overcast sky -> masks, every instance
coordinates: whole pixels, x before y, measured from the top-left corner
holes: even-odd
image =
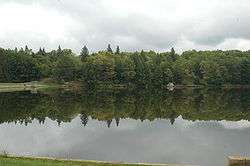
[[[19,47],[27,45],[36,51],[40,46],[44,47],[48,50],[57,48],[59,44],[64,48],[71,48],[77,53],[85,43],[91,51],[105,49],[109,42],[114,47],[119,44],[122,50],[131,51],[144,49],[145,50],[153,49],[159,51],[167,51],[171,47],[175,47],[178,52],[191,49],[235,49],[248,50],[250,47],[250,0],[144,0],[0,0],[0,47],[9,48]]]

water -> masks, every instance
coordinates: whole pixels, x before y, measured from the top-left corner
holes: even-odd
[[[188,164],[208,166],[227,166],[227,156],[234,155],[250,155],[250,91],[246,90],[176,90],[172,92],[165,91],[159,92],[139,92],[135,93],[129,92],[111,92],[107,93],[101,92],[89,94],[82,92],[67,92],[59,91],[41,92],[34,94],[27,92],[22,92],[0,93],[0,150],[4,150],[12,154],[21,155],[43,156],[63,158],[80,159],[89,159],[110,161]]]

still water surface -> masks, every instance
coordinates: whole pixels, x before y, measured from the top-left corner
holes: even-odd
[[[127,92],[113,93],[94,93],[90,94],[77,92],[64,92],[60,91],[42,92],[35,94],[28,92],[22,92],[0,93],[0,150],[5,150],[12,154],[23,155],[45,156],[63,158],[132,162],[168,163],[179,164],[188,164],[210,166],[227,166],[227,156],[232,155],[250,155],[250,91],[246,90],[232,90],[228,91],[216,90],[176,90],[172,92],[143,92],[131,93]]]

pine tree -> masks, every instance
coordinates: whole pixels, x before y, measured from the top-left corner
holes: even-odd
[[[43,52],[40,46],[38,53],[36,54],[42,55]]]
[[[176,55],[175,51],[173,47],[171,49],[170,56],[172,60],[172,61],[176,61],[177,59],[177,53]]]
[[[29,52],[28,46],[26,44],[25,48],[25,52]]]
[[[89,55],[89,51],[87,47],[86,48],[86,44],[82,49],[80,55],[82,63],[84,60],[85,62],[86,57],[90,56]]]
[[[175,51],[173,47],[171,49],[171,55],[175,55]]]
[[[15,47],[14,52],[17,53],[18,53],[18,49],[19,48]]]
[[[112,49],[110,44],[108,44],[107,52],[112,53],[113,53]]]
[[[143,55],[145,54],[145,51],[142,49],[140,54]]]
[[[19,51],[20,52],[24,52],[24,50],[22,46]]]
[[[31,55],[33,53],[31,48],[30,50],[26,44],[25,49],[24,51],[28,54]]]
[[[43,55],[47,54],[46,53],[45,48],[43,48],[42,51]]]
[[[62,50],[60,45],[59,44],[57,51],[58,54],[62,53]]]
[[[115,54],[120,54],[120,47],[118,46],[117,45]]]

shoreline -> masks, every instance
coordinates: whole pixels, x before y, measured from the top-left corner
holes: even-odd
[[[36,81],[32,82],[16,83],[0,83],[0,92],[6,92],[25,91],[34,91],[53,88],[60,89],[71,90],[69,89],[75,90],[82,89],[80,88],[85,87],[79,82],[75,82],[61,83],[48,83]],[[174,86],[170,88],[166,86],[161,90],[165,90],[164,89],[172,91],[172,90],[187,89],[221,89],[225,90],[236,89],[250,89],[250,85],[229,85],[215,86],[195,85],[174,85]],[[121,88],[121,86],[116,85],[112,88],[113,87],[107,89],[111,90],[123,90],[127,89],[126,87]],[[129,91],[131,88],[128,88]]]
[[[0,92],[7,92],[24,91],[34,91],[34,92],[38,90],[45,89],[54,88],[58,88],[62,86],[63,85],[57,84],[48,83],[38,82],[27,82],[23,83],[0,83]]]
[[[75,166],[79,164],[79,166],[87,165],[100,166],[198,166],[196,165],[187,165],[169,164],[161,164],[143,163],[134,163],[118,162],[106,161],[90,160],[72,159],[64,159],[49,157],[43,157],[25,156],[6,155],[0,155],[0,162],[3,160],[17,160],[23,162],[31,161],[30,162],[34,163],[32,164],[36,164],[36,162],[40,161],[44,163],[48,162],[51,165],[57,164],[55,163],[65,164],[65,166],[71,164]]]

